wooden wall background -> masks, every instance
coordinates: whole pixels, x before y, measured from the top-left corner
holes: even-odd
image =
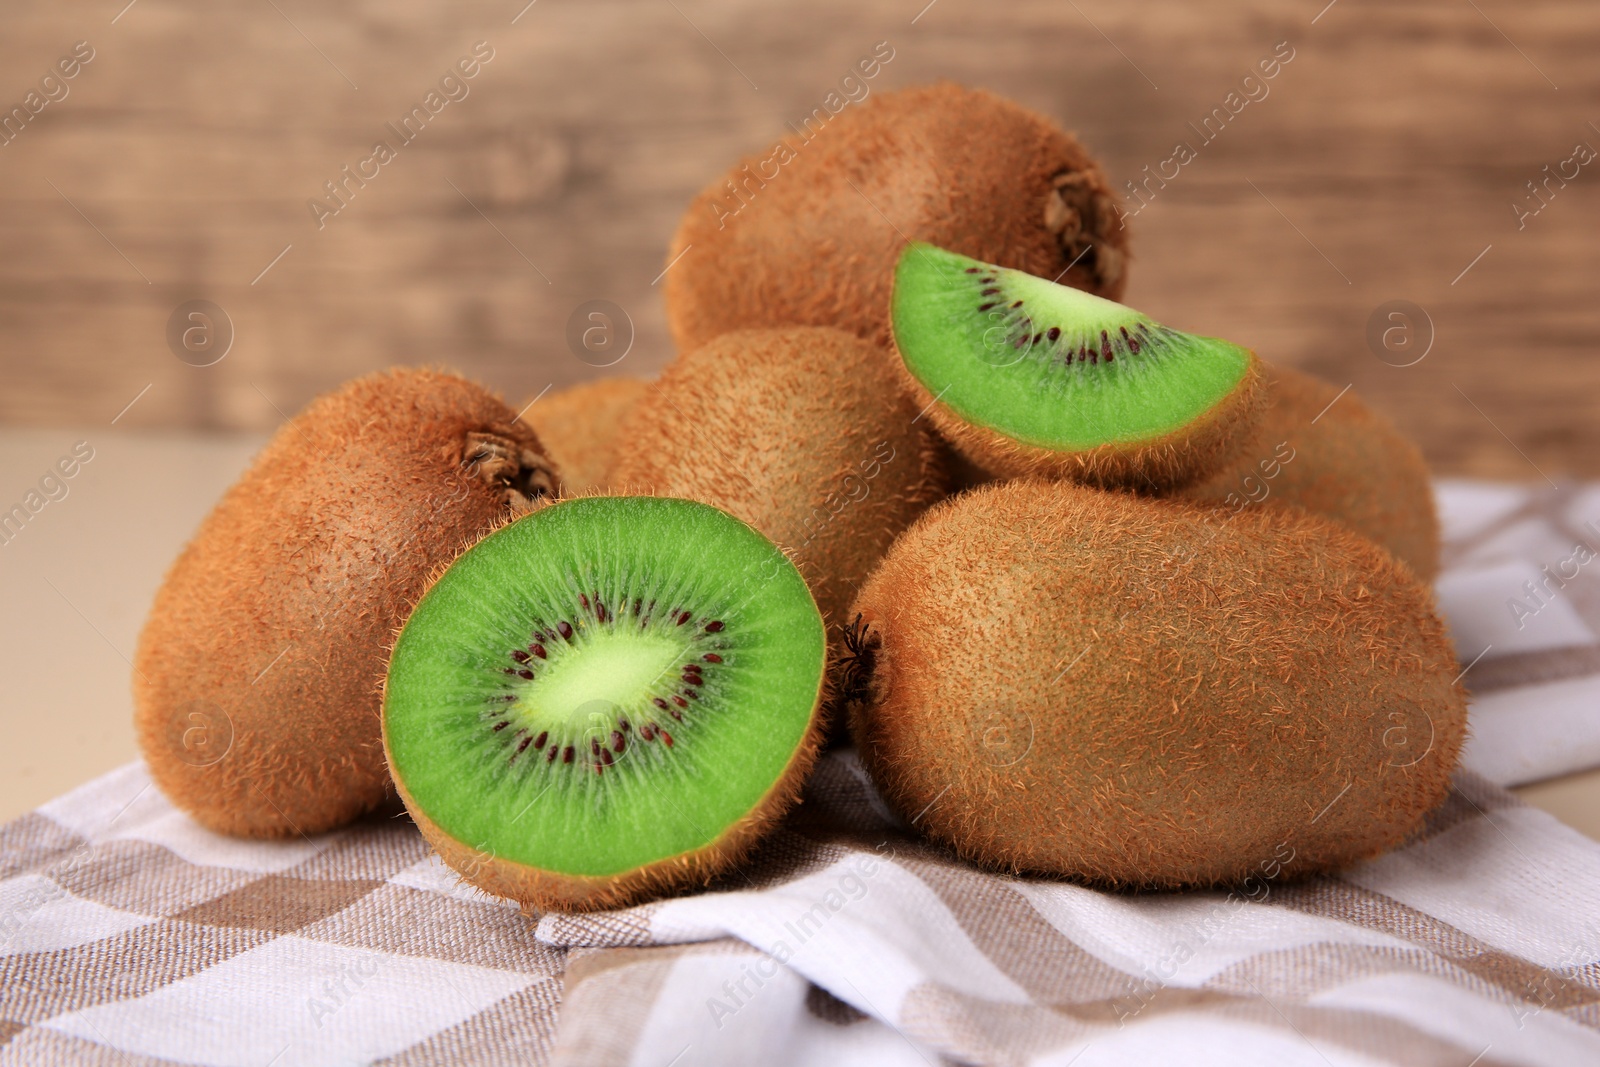
[[[1137,216],[1129,301],[1180,327],[1227,336],[1355,387],[1415,435],[1439,470],[1521,478],[1600,474],[1600,160],[1583,167],[1521,230],[1511,205],[1583,143],[1600,150],[1600,12],[1591,0],[1245,0],[1205,5],[1173,0],[935,0],[535,0],[320,4],[302,0],[99,0],[69,4],[7,3],[0,19],[0,104],[9,110],[81,39],[96,56],[0,155],[0,421],[120,427],[268,428],[341,379],[396,362],[448,361],[515,398],[599,373],[650,373],[670,356],[656,278],[677,216],[695,190],[812,109],[879,40],[896,49],[874,91],[945,76],[1005,92],[1078,130],[1120,184],[1160,161],[1281,40],[1296,51],[1280,75]],[[482,39],[496,52],[461,102],[452,103],[320,232],[305,205]],[[638,335],[626,360],[602,372],[572,356],[563,338],[569,312],[588,299],[610,299],[629,311]],[[174,306],[197,297],[217,302],[234,322],[233,349],[215,366],[191,367],[168,351],[165,326]],[[1369,351],[1365,329],[1374,307],[1398,298],[1425,308],[1437,335],[1423,362],[1397,369]]]

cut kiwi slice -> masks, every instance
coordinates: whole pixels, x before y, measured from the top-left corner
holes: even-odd
[[[891,313],[894,341],[917,393],[931,408],[935,424],[971,462],[1003,478],[1038,475],[1161,488],[1196,478],[1229,459],[1229,450],[1253,424],[1259,406],[1258,361],[1252,351],[1227,341],[1175,331],[1124,305],[1041,278],[968,258],[924,243],[913,243],[903,252],[897,266]]]
[[[825,662],[823,621],[802,577],[782,551],[748,525],[704,503],[656,497],[589,497],[552,505],[499,529],[460,556],[420,599],[392,650],[384,703],[384,739],[394,780],[411,814],[445,861],[478,887],[535,908],[581,909],[619,905],[709,879],[732,864],[793,803],[816,752]]]

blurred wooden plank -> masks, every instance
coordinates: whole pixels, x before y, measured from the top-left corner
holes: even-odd
[[[447,361],[515,397],[598,373],[566,350],[563,327],[579,302],[610,298],[630,312],[638,339],[618,371],[651,372],[670,356],[656,278],[677,216],[695,189],[812,109],[880,39],[896,48],[873,91],[943,77],[991,87],[1056,116],[1096,148],[1117,182],[1139,179],[1187,139],[1199,152],[1137,215],[1130,301],[1182,327],[1230,336],[1355,387],[1416,436],[1439,469],[1519,478],[1600,474],[1600,332],[1599,163],[1586,167],[1519,231],[1510,204],[1581,140],[1600,148],[1600,11],[1580,0],[1460,3],[1244,0],[1217,5],[1019,0],[1000,9],[959,0],[919,3],[541,0],[536,4],[408,3],[377,8],[144,0],[97,10],[12,5],[0,43],[0,102],[17,102],[76,40],[89,39],[97,56],[0,155],[0,421],[41,424],[107,422],[150,385],[117,425],[267,428],[337,381],[394,362]],[[482,39],[495,51],[462,100],[451,103],[319,232],[306,205]],[[225,307],[237,328],[234,349],[215,367],[191,368],[167,351],[165,320],[178,303],[201,296]],[[1427,359],[1403,370],[1376,359],[1364,339],[1372,310],[1394,298],[1422,305],[1438,332]],[[1283,40],[1295,57],[1211,144],[1201,144],[1192,128]]]

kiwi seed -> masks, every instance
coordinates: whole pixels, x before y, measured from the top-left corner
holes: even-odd
[[[574,910],[618,906],[661,892],[701,884],[731,866],[794,801],[815,757],[825,665],[824,626],[803,579],[777,548],[749,526],[705,504],[657,497],[580,497],[552,505],[495,531],[461,556],[431,586],[405,624],[392,652],[384,698],[383,735],[394,780],[408,809],[443,859],[476,886],[532,908]]]
[[[1290,854],[1289,878],[1334,869],[1372,856],[1404,839],[1445,796],[1467,723],[1454,652],[1427,588],[1383,550],[1329,519],[1290,509],[1250,509],[1223,522],[1209,508],[1058,483],[1015,482],[971,490],[933,509],[899,540],[861,593],[850,689],[852,727],[864,764],[888,801],[920,829],[975,862],[1000,870],[1042,872],[1106,885],[1171,888],[1237,881]]]
[[[466,379],[437,371],[405,369],[366,376],[320,398],[282,427],[210,514],[166,575],[142,632],[135,660],[136,730],[153,779],[173,802],[211,830],[256,838],[309,834],[336,828],[393,797],[380,743],[379,692],[389,642],[434,569],[449,561],[471,537],[553,493],[556,479],[535,435],[500,401]]]

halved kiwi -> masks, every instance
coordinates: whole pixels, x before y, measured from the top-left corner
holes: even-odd
[[[394,780],[409,811],[445,861],[478,887],[533,908],[579,910],[625,904],[660,891],[702,883],[731,866],[795,800],[816,753],[825,664],[824,624],[804,580],[780,550],[752,527],[708,505],[667,497],[586,497],[555,504],[495,531],[456,560],[427,591],[401,631],[391,656],[384,702],[384,740]]]
[[[1109,485],[1160,488],[1190,481],[1224,463],[1253,424],[1259,407],[1258,360],[1252,351],[1224,340],[1191,335],[1163,326],[1130,307],[1038,277],[986,263],[923,243],[911,243],[897,265],[891,310],[893,336],[914,392],[937,427],[964,456],[983,470],[1005,478],[1038,475]]]

